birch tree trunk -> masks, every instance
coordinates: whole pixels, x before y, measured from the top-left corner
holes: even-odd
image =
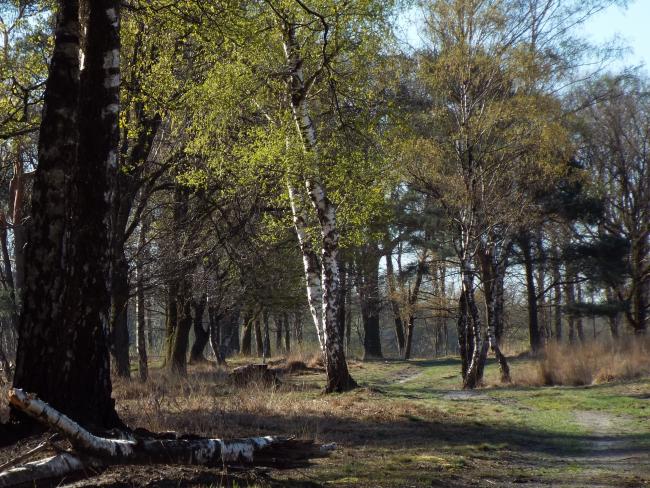
[[[320,264],[317,255],[307,234],[306,214],[304,208],[300,202],[297,190],[290,184],[288,184],[288,191],[292,213],[293,221],[302,255],[306,282],[306,287],[308,303],[313,322],[316,330],[320,348],[323,354],[325,350],[322,316],[323,305],[322,298]]]
[[[462,293],[464,297],[467,314],[468,332],[468,341],[472,343],[468,367],[464,383],[464,388],[472,389],[478,386],[482,382],[483,371],[489,343],[483,340],[483,336],[482,325],[474,294],[473,273],[469,263],[466,259],[461,261],[461,277]]]
[[[501,351],[498,339],[496,335],[496,331],[502,319],[497,303],[498,285],[498,281],[502,281],[505,270],[496,259],[494,245],[487,244],[480,247],[479,252],[478,259],[480,263],[487,316],[487,331],[489,346],[496,358],[500,368],[502,382],[507,383],[511,381],[509,368],[507,360]]]
[[[34,391],[62,411],[75,416],[84,424],[109,427],[121,424],[115,412],[111,392],[107,335],[109,309],[108,274],[109,251],[108,212],[117,162],[119,92],[119,25],[120,3],[114,0],[101,0],[84,3],[85,65],[80,73],[80,7],[76,0],[59,0],[54,47],[45,94],[45,101],[39,140],[39,165],[35,178],[25,273],[25,287],[14,385]]]
[[[296,24],[281,21],[285,55],[289,70],[289,97],[293,116],[304,150],[315,162],[314,166],[306,169],[303,176],[304,186],[310,199],[320,225],[321,247],[320,261],[321,265],[322,312],[324,354],[327,379],[326,392],[347,390],[356,386],[349,373],[344,353],[343,339],[338,322],[339,294],[339,277],[338,262],[339,232],[336,219],[336,209],[318,175],[320,163],[315,125],[310,114],[307,97],[310,87],[306,85],[302,68],[303,62],[295,31]]]

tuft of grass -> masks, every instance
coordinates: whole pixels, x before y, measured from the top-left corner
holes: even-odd
[[[521,368],[515,373],[515,383],[524,386],[586,386],[605,383],[617,380],[633,380],[650,374],[650,341],[642,339],[606,343],[595,341],[579,345],[559,344],[549,344],[545,349],[543,355],[539,360],[530,362],[527,367]]]

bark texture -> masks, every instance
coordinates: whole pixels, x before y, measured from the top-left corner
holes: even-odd
[[[319,223],[321,250],[320,254],[322,305],[322,324],[325,366],[327,379],[326,392],[343,391],[353,388],[356,384],[350,375],[345,357],[343,339],[338,321],[339,315],[339,271],[338,267],[339,231],[337,224],[336,205],[330,199],[325,186],[319,176],[321,160],[317,142],[316,128],[309,109],[308,98],[311,85],[307,83],[304,76],[301,49],[296,33],[297,24],[284,19],[279,22],[282,31],[285,55],[288,66],[288,94],[294,121],[305,153],[313,164],[304,171],[302,180],[307,194]],[[306,275],[309,289],[309,275]],[[294,210],[294,222],[296,214]]]
[[[86,425],[113,426],[120,424],[111,395],[107,333],[109,313],[108,270],[109,255],[108,212],[117,162],[119,91],[119,1],[101,0],[83,3],[85,68],[80,72],[80,6],[76,0],[61,0],[58,7],[54,50],[45,91],[45,101],[39,141],[39,165],[35,177],[25,272],[25,284],[14,385],[35,392],[64,412],[73,415]]]

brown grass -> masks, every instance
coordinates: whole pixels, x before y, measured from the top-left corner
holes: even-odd
[[[380,425],[393,426],[411,418],[446,417],[445,413],[423,406],[394,401],[371,389],[361,388],[347,394],[331,396],[322,394],[324,380],[322,372],[309,371],[305,374],[287,374],[281,377],[282,384],[278,387],[253,383],[239,387],[228,381],[226,370],[215,371],[207,366],[191,366],[186,379],[171,379],[161,370],[151,370],[150,381],[145,384],[114,379],[114,395],[120,416],[132,427],[140,427],[157,432],[171,431],[227,438],[274,434],[289,435],[331,442],[351,442],[360,434],[365,438],[383,435],[381,431],[375,432],[375,428]],[[411,425],[403,433],[405,437],[412,436]],[[299,360],[291,359],[286,366],[296,364]]]
[[[530,386],[551,386],[555,385],[574,386],[580,386],[604,383],[616,380],[629,380],[650,374],[650,341],[638,339],[612,343],[592,342],[580,345],[556,344],[549,344],[546,348],[542,357],[531,362],[526,366],[517,368],[514,374],[516,384]]]

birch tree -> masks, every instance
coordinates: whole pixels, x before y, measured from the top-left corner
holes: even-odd
[[[119,33],[120,4],[111,0],[79,3],[74,0],[61,0],[58,5],[54,47],[45,93],[45,103],[39,137],[39,166],[36,173],[32,203],[32,221],[29,231],[25,282],[14,385],[37,393],[64,412],[74,415],[86,425],[113,426],[120,423],[113,406],[106,331],[108,322],[108,211],[117,162],[120,40]]]

